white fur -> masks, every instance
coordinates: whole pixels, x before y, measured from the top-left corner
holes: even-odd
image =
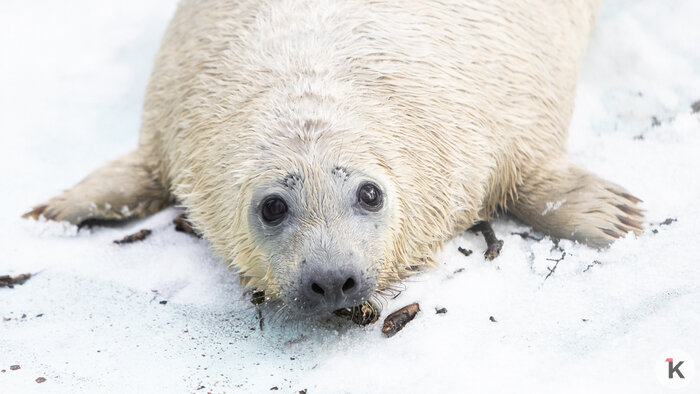
[[[407,274],[409,267],[429,263],[441,243],[480,220],[488,220],[498,208],[509,210],[537,228],[555,236],[570,237],[600,247],[622,233],[616,226],[639,231],[631,222],[639,211],[624,204],[636,201],[622,189],[574,166],[565,157],[565,140],[574,97],[578,69],[598,8],[598,0],[462,1],[279,0],[183,0],[165,35],[147,92],[139,149],[143,166],[188,209],[190,218],[219,254],[236,266],[248,285],[275,290],[275,280],[264,248],[251,236],[247,210],[256,187],[293,171],[301,173],[311,189],[323,193],[322,173],[336,165],[348,166],[373,175],[386,187],[391,203],[391,223],[383,239],[382,285]],[[562,201],[561,205],[543,215],[547,201]],[[584,200],[575,197],[583,190],[589,192]]]

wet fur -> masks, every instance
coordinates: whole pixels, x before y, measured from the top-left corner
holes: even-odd
[[[556,1],[436,1],[294,0],[269,1],[183,0],[165,35],[147,91],[138,151],[91,174],[86,180],[29,214],[78,223],[90,219],[123,219],[151,214],[174,199],[187,208],[190,220],[219,255],[236,267],[245,284],[275,293],[278,289],[277,275],[294,275],[298,267],[291,263],[284,271],[273,272],[267,253],[250,229],[252,196],[258,184],[290,179],[304,187],[309,229],[323,220],[324,202],[315,200],[338,167],[370,174],[382,183],[391,202],[388,223],[373,251],[381,289],[411,272],[410,267],[430,264],[442,243],[478,221],[487,220],[499,210],[508,211],[544,233],[602,247],[630,231],[639,233],[641,213],[628,191],[572,164],[566,157],[565,141],[573,104],[578,68],[597,14],[598,0]]]

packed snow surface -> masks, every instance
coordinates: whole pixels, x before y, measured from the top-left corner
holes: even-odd
[[[488,263],[482,256],[486,244],[480,236],[467,232],[446,244],[439,256],[440,266],[405,281],[401,295],[385,302],[383,315],[410,303],[420,302],[421,312],[404,330],[388,340],[380,333],[381,323],[360,328],[337,318],[292,323],[262,311],[265,324],[261,331],[257,311],[235,277],[212,253],[206,242],[175,231],[171,220],[180,212],[173,207],[146,219],[119,226],[80,229],[63,224],[19,219],[22,213],[82,179],[89,171],[136,147],[143,93],[162,32],[175,7],[174,1],[39,1],[1,0],[0,17],[0,274],[36,273],[25,285],[0,289],[0,390],[4,393],[59,392],[268,392],[275,386],[282,392],[334,393],[441,392],[618,392],[655,393],[667,390],[662,376],[666,357],[685,358],[685,392],[700,392],[699,369],[691,364],[700,359],[700,113],[692,113],[691,104],[700,99],[700,2],[693,0],[668,1],[640,0],[606,1],[583,66],[568,147],[573,161],[629,189],[645,201],[647,229],[638,239],[630,235],[602,252],[564,240],[557,249],[549,238],[535,240],[512,233],[533,231],[507,216],[494,220],[494,229],[504,243],[500,257]],[[111,241],[144,228],[153,229],[153,235],[141,243],[118,246]],[[475,251],[468,257],[457,251],[458,246]],[[435,314],[437,306],[447,308],[446,314]]]

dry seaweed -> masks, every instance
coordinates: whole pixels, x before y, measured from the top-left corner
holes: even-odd
[[[31,278],[32,274],[31,273],[28,273],[15,276],[4,275],[0,276],[0,287],[14,288],[15,285],[20,285],[24,284],[27,280]]]
[[[413,303],[398,310],[389,315],[384,321],[382,329],[382,333],[389,337],[393,336],[399,331],[404,328],[406,324],[412,320],[420,310],[419,303]]]
[[[379,309],[370,301],[367,301],[361,305],[349,308],[343,308],[334,312],[335,315],[349,319],[358,325],[363,326],[374,323],[378,320],[380,313]]]
[[[251,299],[251,303],[254,305],[259,305],[265,302],[265,292],[263,291],[253,291]]]

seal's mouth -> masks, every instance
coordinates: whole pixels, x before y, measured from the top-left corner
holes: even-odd
[[[334,311],[333,313],[337,316],[343,317],[351,320],[355,323],[363,326],[369,324],[376,322],[378,319],[381,311],[376,304],[370,301],[366,301],[360,305],[349,308],[345,308]]]
[[[284,312],[284,314],[304,319],[309,318],[323,317],[333,314],[347,315],[359,307],[367,303],[376,296],[376,285],[374,281],[365,277],[360,277],[350,290],[350,284],[345,287],[347,294],[343,292],[343,286],[327,287],[322,287],[323,293],[312,290],[303,290],[315,287],[310,285],[283,287],[278,292],[265,294],[265,291],[255,291],[251,300],[253,304],[257,305],[271,301],[275,308]]]
[[[338,292],[334,294],[327,294],[320,297],[297,297],[297,301],[293,302],[294,307],[301,315],[322,315],[334,313],[341,310],[349,310],[362,305],[368,301],[374,292],[374,287],[367,284],[357,291],[353,291],[352,296],[348,296]]]

